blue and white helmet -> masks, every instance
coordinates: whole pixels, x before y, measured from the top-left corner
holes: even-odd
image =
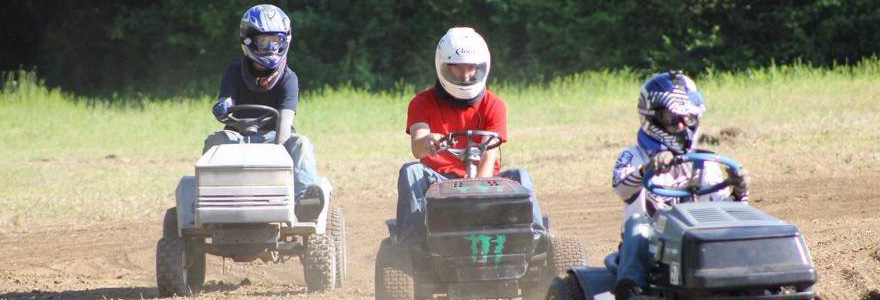
[[[701,94],[692,80],[678,71],[670,71],[656,74],[643,84],[641,88],[638,106],[642,130],[649,136],[655,139],[677,154],[687,153],[695,147],[699,126],[699,120],[702,114],[707,110]]]
[[[286,65],[286,57],[292,37],[291,24],[289,17],[279,8],[273,5],[263,4],[252,7],[245,12],[240,22],[240,41],[244,55],[248,58],[266,69],[275,70],[280,66]]]

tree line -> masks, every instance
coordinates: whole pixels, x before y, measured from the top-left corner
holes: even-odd
[[[591,70],[626,69],[649,71],[677,68],[696,73],[711,70],[738,70],[798,60],[819,66],[853,63],[878,52],[880,45],[880,1],[868,0],[447,0],[280,0],[267,2],[283,8],[293,20],[293,41],[288,63],[297,73],[304,89],[343,85],[374,89],[391,89],[411,85],[423,87],[434,83],[434,51],[438,40],[450,26],[472,26],[486,38],[492,53],[492,81],[538,83],[554,77]],[[146,94],[160,97],[190,93],[214,93],[225,65],[241,56],[238,34],[239,19],[246,9],[261,2],[238,0],[193,1],[179,0],[6,0],[0,7],[4,40],[0,48],[0,70],[34,69],[47,84],[84,94]]]

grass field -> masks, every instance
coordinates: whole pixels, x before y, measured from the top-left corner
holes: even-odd
[[[180,176],[191,174],[205,137],[221,127],[211,116],[212,92],[196,99],[118,99],[114,101],[76,97],[42,85],[32,74],[7,74],[0,95],[0,245],[7,246],[0,253],[0,298],[56,296],[63,299],[141,299],[155,296],[154,245],[161,231],[161,212],[174,205],[174,188]],[[875,300],[880,291],[880,214],[875,208],[880,201],[874,182],[880,179],[880,62],[874,59],[849,67],[825,69],[801,65],[779,66],[734,73],[708,73],[695,79],[709,107],[702,121],[702,131],[720,142],[702,146],[734,157],[751,172],[753,204],[802,228],[821,276],[817,289],[826,299]],[[533,175],[542,211],[550,213],[555,232],[584,239],[591,265],[617,246],[621,204],[610,188],[611,168],[619,150],[634,143],[638,122],[636,102],[643,76],[621,71],[583,73],[532,86],[490,86],[508,105],[509,142],[502,147],[502,163],[508,167],[523,167]],[[330,88],[303,93],[295,128],[315,143],[319,171],[330,178],[337,190],[333,201],[346,210],[351,276],[344,290],[321,295],[305,294],[298,266],[247,266],[222,274],[220,260],[210,260],[208,280],[218,280],[204,299],[270,299],[292,295],[304,299],[372,299],[372,263],[380,240],[385,237],[383,220],[393,217],[397,170],[402,163],[412,160],[404,131],[406,110],[411,92],[371,93],[349,88]],[[731,127],[743,132],[738,137],[723,136],[720,132]],[[255,281],[253,285],[234,285],[243,278]]]
[[[220,127],[210,114],[211,97],[157,101],[146,99],[118,99],[120,104],[72,96],[41,85],[30,73],[7,74],[0,97],[3,115],[0,119],[0,191],[0,220],[20,222],[24,219],[61,216],[90,219],[127,218],[135,215],[154,214],[168,203],[178,176],[191,171],[192,162],[198,157],[203,138]],[[696,79],[709,105],[702,130],[710,135],[725,127],[739,127],[756,142],[749,144],[722,145],[716,150],[731,154],[755,152],[786,156],[785,162],[771,160],[743,163],[773,172],[821,172],[825,164],[837,164],[845,170],[876,167],[880,158],[877,149],[880,108],[878,104],[880,61],[870,59],[858,65],[828,70],[799,65],[774,67],[740,73],[711,73]],[[493,90],[507,102],[511,140],[503,149],[504,163],[525,166],[536,172],[569,172],[569,168],[585,168],[590,184],[605,184],[611,161],[619,148],[631,143],[638,123],[635,107],[640,77],[626,72],[593,72],[562,78],[540,86],[497,86]],[[322,168],[334,169],[336,165],[368,165],[381,159],[397,162],[409,160],[404,129],[406,107],[411,95],[400,93],[373,94],[353,89],[325,89],[303,94],[296,129],[313,139]],[[356,174],[332,174],[356,181]],[[574,159],[578,164],[556,163]],[[610,144],[620,147],[601,147]]]

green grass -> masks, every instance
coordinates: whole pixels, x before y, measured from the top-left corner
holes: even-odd
[[[192,172],[192,164],[199,155],[204,137],[221,127],[209,113],[213,96],[165,101],[145,99],[120,99],[122,104],[79,98],[44,86],[30,73],[7,74],[0,96],[0,189],[0,222],[17,223],[34,218],[61,217],[88,220],[101,220],[153,216],[173,203],[174,186],[181,175]],[[709,106],[702,125],[705,133],[715,134],[724,127],[740,127],[747,135],[737,142],[708,147],[733,156],[760,174],[785,174],[823,171],[822,165],[835,164],[835,170],[850,172],[876,172],[880,163],[878,124],[880,119],[880,60],[867,60],[854,66],[824,69],[801,65],[778,66],[736,73],[711,72],[696,80]],[[525,167],[532,172],[538,187],[555,189],[586,187],[607,188],[611,166],[618,151],[633,142],[638,123],[636,104],[641,77],[623,70],[577,74],[537,86],[496,85],[491,88],[508,103],[510,141],[503,149],[504,165]],[[316,146],[320,170],[330,176],[338,187],[354,186],[389,191],[394,183],[396,166],[411,159],[404,130],[407,105],[412,95],[400,93],[374,94],[346,87],[328,88],[302,95],[296,130],[311,137]]]

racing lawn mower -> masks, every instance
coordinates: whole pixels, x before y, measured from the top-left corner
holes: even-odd
[[[651,266],[648,278],[649,286],[644,295],[632,296],[630,300],[686,300],[795,299],[814,299],[813,285],[817,279],[817,274],[805,242],[797,227],[773,217],[752,206],[737,202],[687,202],[658,210],[651,219],[652,235],[649,246]],[[618,253],[612,253],[605,258],[603,267],[574,267],[562,277],[555,278],[546,299],[560,300],[603,299],[616,299],[612,293],[618,270]],[[729,180],[711,186],[682,189],[652,185],[651,180],[653,174],[648,170],[643,177],[644,189],[655,194],[670,197],[691,197],[713,193],[727,187]],[[710,153],[690,153],[675,158],[673,164],[692,162],[715,162],[734,170],[739,169],[740,165],[728,157]]]
[[[571,267],[586,264],[586,256],[581,241],[574,239],[554,236],[549,233],[549,220],[546,215],[541,216],[545,228],[534,225],[532,192],[516,181],[501,177],[475,178],[477,166],[484,152],[499,146],[502,142],[496,132],[471,130],[451,133],[445,136],[440,144],[463,162],[467,169],[467,178],[445,180],[434,183],[427,190],[425,217],[426,239],[422,241],[403,241],[396,231],[396,220],[386,221],[392,236],[383,240],[378,253],[375,272],[376,299],[392,300],[429,299],[440,296],[450,299],[466,298],[471,299],[482,298],[503,299],[521,297],[529,299],[542,299],[551,278]]]
[[[344,218],[340,209],[330,210],[330,192],[332,188],[326,178],[320,183],[324,196],[294,198],[293,161],[283,145],[249,142],[259,127],[279,117],[278,111],[271,107],[259,105],[237,105],[230,108],[230,115],[222,122],[242,134],[248,143],[215,145],[203,154],[196,163],[194,176],[182,176],[176,191],[176,206],[167,210],[164,217],[163,236],[156,245],[156,278],[160,297],[169,297],[174,295],[191,296],[199,294],[205,281],[206,265],[206,254],[229,258],[235,262],[248,262],[256,260],[279,263],[297,256],[303,263],[306,283],[310,291],[323,291],[342,285],[345,274],[345,247]],[[257,110],[265,113],[257,118],[236,118],[235,113],[243,110]]]

